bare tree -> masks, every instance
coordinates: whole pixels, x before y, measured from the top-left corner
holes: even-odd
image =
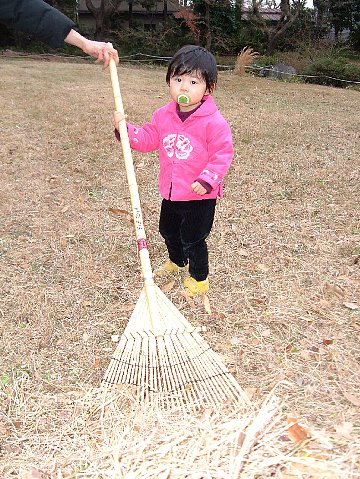
[[[252,9],[250,16],[255,23],[257,27],[263,31],[267,37],[267,54],[271,55],[274,50],[276,43],[293,24],[298,17],[302,3],[301,0],[297,0],[290,6],[290,0],[280,0],[280,4],[276,6],[280,9],[281,13],[279,20],[275,23],[268,21],[262,12],[263,4],[263,0],[252,0]],[[271,5],[274,6],[274,0]]]
[[[163,0],[163,21],[165,25],[167,23],[168,11],[168,4],[167,0]]]
[[[209,0],[205,0],[204,3],[205,10],[204,21],[205,26],[204,30],[204,34],[205,46],[209,51],[211,49],[212,39],[212,32],[210,24],[210,4]]]
[[[121,1],[122,0],[100,0],[99,8],[95,6],[92,0],[86,0],[86,5],[89,11],[91,12],[95,19],[95,39],[100,40],[104,40],[104,37],[106,29],[109,25],[111,16],[116,12]]]
[[[313,3],[316,15],[316,28],[321,36],[329,27],[330,19],[330,0],[313,0]]]

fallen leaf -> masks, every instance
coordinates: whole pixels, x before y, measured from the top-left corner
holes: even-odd
[[[318,353],[320,351],[319,347],[315,346],[312,346],[310,349],[311,352]]]
[[[249,387],[245,389],[245,392],[249,400],[251,400],[254,395],[258,390],[258,388],[253,387]]]
[[[337,285],[336,284],[334,285],[327,283],[325,283],[323,287],[323,291],[325,295],[326,294],[333,295],[339,298],[343,298],[345,295],[345,293],[343,289]]]
[[[323,340],[322,342],[325,346],[333,344],[333,340]]]
[[[22,422],[18,420],[14,420],[16,421],[13,421],[13,426],[14,424],[15,429],[20,429],[22,424]]]
[[[262,272],[268,272],[270,270],[270,266],[266,264],[260,263],[259,263],[256,265],[256,269]]]
[[[203,303],[205,310],[208,314],[210,314],[212,313],[209,299],[207,295],[203,295]]]
[[[166,293],[170,292],[173,288],[175,284],[175,280],[173,280],[161,287],[161,290],[165,293]]]
[[[305,360],[309,360],[311,359],[310,354],[310,352],[305,350],[302,350],[300,353],[301,357]]]
[[[360,285],[360,279],[358,278],[354,278],[344,275],[342,275],[338,277],[339,279],[344,280],[352,284],[359,285]]]
[[[337,355],[336,351],[329,351],[326,356],[326,359],[329,361],[335,361],[337,357]]]
[[[320,305],[325,308],[329,308],[331,306],[330,302],[324,299],[320,299],[319,302]]]
[[[256,303],[259,304],[264,304],[266,303],[266,299],[260,298],[252,298],[251,300]]]
[[[343,305],[347,308],[351,310],[358,310],[359,308],[359,307],[356,303],[348,302],[344,302]]]
[[[291,424],[288,429],[288,435],[291,440],[296,444],[298,444],[310,438],[310,434],[308,430],[299,425],[295,419],[291,417],[290,416],[287,420],[287,424]]]
[[[328,461],[320,461],[316,459],[306,456],[307,457],[301,458],[303,462],[289,464],[287,470],[282,476],[283,479],[297,479],[306,477],[310,479],[339,479],[338,472],[334,466],[330,465]]]
[[[190,307],[192,309],[196,308],[195,307],[195,303],[194,300],[190,296],[187,290],[185,290],[180,293],[183,296]]]
[[[134,224],[134,221],[132,216],[128,211],[120,209],[114,208],[109,207],[108,210],[112,215],[119,216],[126,216],[129,221],[133,224]]]
[[[108,210],[111,214],[118,216],[124,215],[125,216],[130,216],[130,213],[128,211],[120,209],[109,207]]]
[[[41,471],[33,467],[32,467],[30,471],[27,471],[22,474],[19,479],[41,479],[43,476]]]
[[[345,391],[342,391],[343,394],[346,399],[354,405],[358,407],[360,407],[360,398],[359,398],[352,394]]]
[[[270,337],[271,333],[271,330],[269,329],[267,329],[265,330],[260,333],[262,337]]]
[[[352,328],[353,326],[356,330],[360,330],[360,323],[358,323],[355,317],[353,317],[351,323],[352,321]]]
[[[162,277],[168,275],[168,272],[162,268],[160,268],[154,271],[154,276],[157,277]]]
[[[85,206],[85,198],[82,196],[80,196],[79,199],[80,208],[84,208]]]
[[[353,429],[353,424],[350,422],[343,422],[343,423],[335,425],[335,429],[337,434],[348,439],[352,439],[354,438],[351,433],[352,433]]]
[[[100,359],[96,358],[91,366],[92,369],[97,369],[100,365]]]

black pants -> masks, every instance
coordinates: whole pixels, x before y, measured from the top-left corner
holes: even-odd
[[[187,201],[171,201],[163,198],[160,215],[159,230],[166,243],[170,260],[179,266],[184,266],[189,262],[189,273],[196,281],[202,281],[206,279],[209,273],[208,256],[206,240],[212,228],[215,213],[216,199],[211,199]]]

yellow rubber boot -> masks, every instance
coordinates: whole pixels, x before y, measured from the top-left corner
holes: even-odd
[[[188,270],[188,265],[181,267],[177,265],[170,260],[167,260],[163,266],[163,269],[168,272],[175,273],[179,273],[184,272]]]
[[[190,296],[194,296],[196,294],[202,294],[206,293],[209,289],[209,282],[208,277],[206,280],[202,281],[197,281],[192,277],[186,277],[184,281],[184,287],[187,289]]]

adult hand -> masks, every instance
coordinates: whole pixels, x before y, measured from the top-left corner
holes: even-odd
[[[97,58],[96,63],[104,62],[104,69],[108,67],[111,57],[115,60],[117,66],[119,62],[118,52],[113,47],[111,43],[102,42],[94,41],[88,39],[84,37],[74,30],[72,29],[69,33],[65,39],[65,42],[76,46],[82,50],[90,56]]]
[[[117,50],[114,49],[112,44],[109,43],[87,40],[87,38],[84,46],[83,51],[89,55],[97,58],[96,63],[104,62],[103,68],[105,69],[108,67],[111,57],[115,60],[117,66],[119,62],[118,54]]]

